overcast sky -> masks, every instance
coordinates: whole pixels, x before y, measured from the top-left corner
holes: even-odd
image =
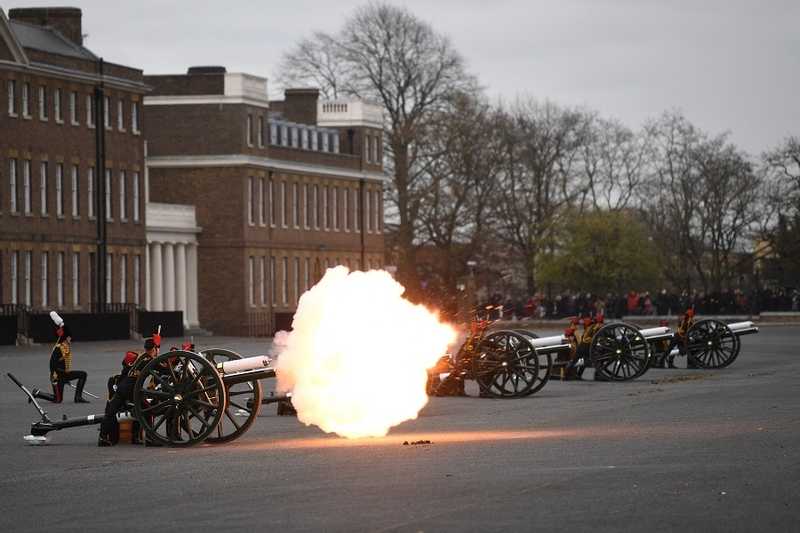
[[[521,95],[592,108],[634,127],[670,108],[680,109],[696,124],[710,133],[731,132],[733,141],[755,155],[791,134],[800,136],[800,0],[504,0],[408,0],[390,2],[404,6],[448,36],[492,97],[510,101]],[[226,1],[87,0],[71,2],[31,0],[21,4],[4,4],[2,8],[72,4],[83,9],[83,32],[89,34],[86,45],[107,60],[141,68],[147,73],[184,73],[187,66],[217,64],[239,71],[271,77],[282,53],[303,36],[315,30],[335,32],[354,8],[365,2],[353,0]]]

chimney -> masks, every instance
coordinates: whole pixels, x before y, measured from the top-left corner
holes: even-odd
[[[81,26],[82,13],[81,9],[72,7],[45,7],[43,8],[15,8],[8,10],[9,18],[12,20],[45,27],[50,27],[58,31],[65,37],[72,42],[78,45],[83,45],[82,25]]]
[[[285,98],[283,106],[283,115],[286,120],[302,124],[315,125],[317,122],[317,103],[319,96],[319,90],[315,88],[295,88],[295,89],[285,89]]]

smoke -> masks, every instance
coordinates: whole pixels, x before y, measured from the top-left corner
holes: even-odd
[[[328,269],[320,282],[301,296],[293,322],[293,331],[278,339],[278,389],[283,392],[291,391],[293,404],[302,423],[318,425],[323,430],[351,438],[385,436],[391,427],[416,417],[428,400],[425,390],[427,372],[455,339],[455,330],[439,321],[437,316],[420,305],[415,305],[402,297],[405,289],[385,271],[349,272],[345,266]]]

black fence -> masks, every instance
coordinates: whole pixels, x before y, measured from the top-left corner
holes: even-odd
[[[127,312],[107,313],[59,313],[69,327],[74,341],[87,341],[130,339],[130,316]],[[55,326],[48,313],[37,313],[27,313],[27,331],[23,334],[34,342],[48,342],[55,341]]]
[[[143,336],[148,337],[152,335],[161,325],[161,333],[162,337],[181,337],[184,335],[183,318],[183,311],[173,311],[159,312],[139,310],[137,314],[137,322],[135,330]]]

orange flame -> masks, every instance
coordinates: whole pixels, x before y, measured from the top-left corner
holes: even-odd
[[[277,363],[278,389],[283,392],[291,391],[293,404],[302,423],[318,425],[323,431],[351,438],[385,436],[391,427],[416,417],[428,400],[425,390],[428,368],[432,367],[455,339],[454,328],[439,322],[438,317],[421,305],[415,305],[402,297],[405,288],[384,271],[350,272],[345,266],[329,269],[320,282],[301,296],[290,334],[275,340],[280,344]]]

